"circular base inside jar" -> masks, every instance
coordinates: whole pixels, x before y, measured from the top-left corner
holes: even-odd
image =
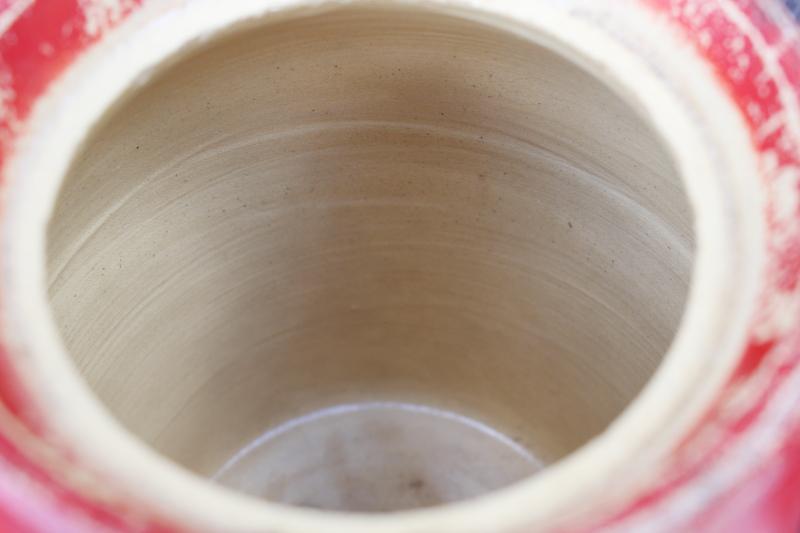
[[[456,414],[418,405],[393,403],[368,403],[331,407],[290,421],[272,429],[237,453],[212,477],[222,484],[268,500],[321,509],[360,512],[384,512],[432,506],[477,496],[505,486],[531,475],[541,468],[540,462],[525,449],[508,437],[477,421]]]

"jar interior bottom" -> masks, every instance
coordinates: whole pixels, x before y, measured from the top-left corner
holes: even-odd
[[[295,505],[330,510],[365,512],[384,512],[426,507],[475,497],[518,481],[537,472],[543,466],[538,459],[511,438],[478,421],[454,413],[420,405],[397,403],[362,403],[337,406],[313,412],[273,428],[235,454],[213,477],[219,483],[254,496]]]

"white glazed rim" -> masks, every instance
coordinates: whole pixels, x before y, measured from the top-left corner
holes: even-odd
[[[678,332],[662,364],[643,391],[608,429],[579,450],[537,476],[478,499],[427,509],[379,515],[314,511],[265,502],[216,486],[162,457],[124,429],[97,400],[74,367],[56,329],[46,294],[46,228],[62,179],[89,130],[127,89],[141,83],[155,66],[163,64],[189,44],[260,18],[294,17],[300,12],[321,11],[360,1],[266,0],[229,0],[222,11],[214,0],[198,0],[188,3],[174,1],[148,4],[81,57],[38,103],[7,167],[6,222],[3,226],[2,294],[7,339],[13,362],[54,434],[85,464],[119,487],[124,504],[153,510],[154,514],[193,528],[232,531],[335,531],[350,532],[471,531],[480,532],[549,525],[579,511],[591,514],[605,497],[624,502],[634,479],[630,472],[644,475],[701,414],[735,363],[743,345],[746,321],[752,311],[762,259],[760,219],[744,205],[759,195],[755,183],[756,167],[743,122],[705,65],[643,9],[627,4],[605,9],[630,26],[644,22],[681,60],[682,75],[693,75],[679,89],[659,77],[642,57],[623,43],[557,3],[453,0],[395,0],[392,4],[420,6],[467,18],[514,33],[553,50],[607,83],[649,120],[676,162],[695,214],[696,250],[689,296]]]

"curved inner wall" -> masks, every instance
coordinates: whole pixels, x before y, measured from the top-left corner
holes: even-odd
[[[275,21],[206,43],[163,70],[117,105],[93,131],[66,178],[49,226],[49,285],[53,309],[64,340],[86,380],[113,414],[136,435],[187,468],[247,492],[292,504],[361,511],[382,511],[436,504],[477,495],[515,481],[569,453],[603,430],[637,394],[660,362],[678,325],[691,274],[691,213],[678,176],[662,144],[634,110],[596,78],[551,51],[487,26],[447,15],[400,9],[351,7]]]

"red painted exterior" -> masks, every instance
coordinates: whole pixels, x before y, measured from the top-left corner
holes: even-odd
[[[777,193],[768,193],[763,212],[770,235],[768,241],[768,270],[760,290],[766,311],[754,318],[749,346],[740,354],[738,367],[700,423],[671,454],[660,475],[620,508],[610,510],[602,520],[587,525],[579,531],[600,531],[612,526],[630,527],[644,519],[673,521],[676,531],[743,533],[791,533],[800,531],[800,388],[790,386],[800,373],[800,325],[767,337],[756,333],[758,324],[769,320],[769,300],[777,293],[800,299],[800,209],[788,218],[772,204]],[[800,108],[800,26],[778,0],[639,0],[658,18],[665,19],[695,47],[717,71],[718,80],[739,107],[751,131],[754,152],[776,158],[777,165],[763,165],[762,186],[770,192],[781,172],[793,172],[793,186],[800,189],[800,124],[792,124],[790,110]],[[21,445],[21,431],[46,439],[29,393],[15,376],[8,349],[0,341],[0,533],[58,531],[176,532],[183,529],[134,502],[126,502],[124,497],[100,499],[74,487],[27,446]],[[26,0],[0,0],[0,172],[16,135],[21,131],[34,103],[71,62],[101,36],[88,34],[80,0],[34,0],[14,18],[9,15]],[[715,473],[727,462],[745,455],[753,463],[729,484],[713,483]],[[701,508],[676,514],[677,500],[684,491],[706,487],[706,498]],[[745,385],[756,392],[744,409],[730,410],[734,394]],[[124,10],[115,13],[106,30],[138,8],[139,0],[123,2]],[[780,415],[770,410],[778,399],[793,406]],[[731,53],[732,40],[737,39],[737,54]],[[3,31],[3,20],[11,24]]]

